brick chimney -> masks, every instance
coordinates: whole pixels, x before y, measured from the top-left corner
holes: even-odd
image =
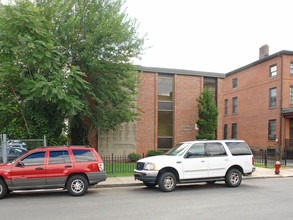
[[[267,44],[263,45],[263,46],[259,48],[259,59],[262,59],[268,56],[269,56],[269,46]]]

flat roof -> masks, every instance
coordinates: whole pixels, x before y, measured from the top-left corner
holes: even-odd
[[[181,69],[163,68],[157,67],[153,67],[137,66],[137,70],[139,71],[148,72],[158,73],[167,74],[172,74],[185,75],[200,76],[211,77],[220,78],[224,78],[227,76],[223,73],[207,72],[203,71],[185,70]]]
[[[293,51],[283,50],[278,52],[263,58],[259,60],[253,62],[249,64],[232,71],[227,73],[226,76],[228,76],[234,74],[251,67],[259,64],[266,61],[282,55],[293,55]]]

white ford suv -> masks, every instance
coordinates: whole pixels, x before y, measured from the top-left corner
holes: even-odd
[[[245,141],[235,140],[215,140],[211,141],[195,141],[185,142],[177,145],[168,151],[165,155],[159,156],[149,157],[139,160],[134,171],[134,178],[142,181],[146,186],[151,188],[158,185],[160,190],[166,192],[174,191],[177,183],[189,183],[204,182],[213,183],[217,181],[225,181],[228,186],[232,187],[236,187],[240,185],[242,180],[242,174],[246,175],[250,174],[255,170],[254,165],[254,158],[250,149]]]

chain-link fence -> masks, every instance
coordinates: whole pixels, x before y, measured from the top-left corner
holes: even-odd
[[[8,138],[6,134],[0,134],[0,163],[4,163],[9,162],[15,159],[23,154],[27,152],[27,150],[35,149],[35,148],[43,146],[47,146],[46,141],[46,136],[43,137],[43,139],[21,139],[13,140]]]

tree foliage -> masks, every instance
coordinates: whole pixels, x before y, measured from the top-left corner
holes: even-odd
[[[101,0],[37,0],[37,7],[44,8],[43,12],[45,17],[55,25],[53,30],[63,48],[65,48],[65,53],[71,61],[72,65],[79,66],[82,72],[86,74],[86,79],[89,84],[90,89],[85,91],[89,103],[89,107],[79,115],[89,118],[92,127],[105,131],[112,129],[123,122],[128,122],[136,119],[138,115],[135,101],[137,94],[136,86],[137,84],[137,72],[131,64],[131,58],[137,57],[142,49],[143,39],[140,39],[136,31],[137,26],[135,21],[129,19],[125,13],[121,12],[123,1]]]
[[[72,124],[76,124],[75,119],[80,123],[85,118],[89,122],[89,127],[107,131],[114,128],[121,123],[136,120],[138,112],[135,102],[137,94],[137,72],[131,63],[131,59],[138,56],[142,50],[144,39],[138,37],[136,21],[128,18],[126,13],[121,11],[124,1],[100,0],[36,0],[32,2],[27,0],[20,0],[11,5],[0,6],[0,111],[0,131],[20,137],[38,137],[47,134],[58,137],[65,125],[65,119],[73,119]]]
[[[198,114],[199,120],[196,122],[198,126],[199,130],[197,137],[197,139],[206,139],[211,140],[215,139],[215,133],[217,128],[218,112],[216,104],[214,100],[213,99],[213,93],[209,91],[205,88],[200,97],[197,98],[198,106]]]

